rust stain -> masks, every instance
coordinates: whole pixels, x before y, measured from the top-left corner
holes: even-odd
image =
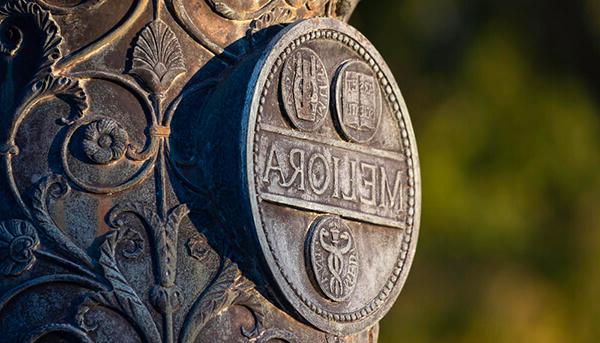
[[[101,196],[96,198],[98,201],[96,211],[96,216],[98,225],[97,230],[97,236],[103,235],[111,230],[106,221],[106,216],[109,212],[113,205],[113,201],[111,197],[103,197]]]

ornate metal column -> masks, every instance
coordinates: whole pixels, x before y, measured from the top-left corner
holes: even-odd
[[[0,0],[0,342],[377,342],[378,323],[395,301],[407,276],[415,252],[420,214],[420,178],[415,140],[404,101],[389,69],[374,47],[360,33],[345,23],[358,1],[349,0]]]

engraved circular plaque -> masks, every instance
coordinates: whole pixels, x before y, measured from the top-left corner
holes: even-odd
[[[321,18],[308,20],[288,26],[272,40],[256,63],[244,103],[242,131],[246,139],[240,150],[247,187],[244,191],[250,202],[250,215],[266,262],[283,296],[305,320],[324,331],[340,335],[353,334],[371,326],[384,316],[399,294],[408,274],[416,247],[420,214],[420,180],[417,150],[408,112],[392,74],[375,48],[355,29],[339,21]]]
[[[313,275],[315,284],[328,298],[334,301],[343,301],[349,298],[352,294],[355,288],[359,271],[359,260],[355,246],[354,238],[348,226],[337,216],[331,215],[327,215],[317,219],[313,225],[307,243],[309,251],[308,257]]]
[[[379,125],[382,108],[382,100],[380,88],[372,68],[366,63],[359,60],[353,59],[342,64],[336,74],[335,87],[335,112],[337,123],[343,136],[349,140],[360,143],[365,143],[371,140],[377,132]]]
[[[299,48],[287,57],[285,62],[281,78],[281,93],[284,106],[289,119],[295,128],[305,131],[314,131],[320,126],[325,117],[328,113],[329,101],[329,88],[328,78],[325,68],[318,55],[312,50],[305,48]]]

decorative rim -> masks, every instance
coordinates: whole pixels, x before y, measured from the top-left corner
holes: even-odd
[[[348,34],[338,30],[344,30],[368,42],[360,33],[348,25],[328,18],[318,18],[303,21],[292,25],[280,32],[258,62],[252,78],[252,84],[247,95],[245,115],[249,115],[248,119],[247,143],[242,157],[248,162],[252,157],[252,164],[246,163],[246,173],[245,178],[249,186],[248,191],[253,212],[258,210],[259,216],[254,217],[255,223],[261,246],[265,241],[269,249],[269,254],[265,254],[265,258],[277,266],[277,272],[270,268],[277,280],[281,278],[297,298],[314,314],[321,318],[335,323],[321,323],[294,304],[295,308],[312,324],[325,331],[346,334],[358,332],[373,324],[365,320],[378,310],[379,314],[373,322],[380,319],[394,303],[388,301],[391,295],[398,295],[401,289],[398,285],[399,281],[403,284],[406,278],[414,256],[419,229],[420,209],[416,206],[421,200],[419,165],[414,135],[404,100],[394,79],[387,76],[392,74],[386,64],[378,64],[375,58],[384,61],[374,48],[368,43],[366,47]],[[254,162],[258,157],[258,138],[255,133],[260,127],[260,121],[267,95],[277,73],[290,53],[304,43],[318,39],[324,39],[342,43],[356,52],[372,68],[384,94],[391,104],[392,113],[398,119],[408,168],[408,207],[406,225],[400,251],[393,270],[378,295],[360,309],[345,313],[337,313],[324,309],[318,304],[307,298],[293,283],[283,268],[273,248],[273,239],[264,228],[266,224],[263,218],[263,211],[258,205],[262,201],[254,177],[258,171],[258,167]],[[285,44],[280,40],[283,35],[291,32],[306,30],[307,26],[317,26],[321,28],[314,28]],[[267,74],[263,68],[275,50],[280,52]],[[260,96],[259,102],[252,101]]]

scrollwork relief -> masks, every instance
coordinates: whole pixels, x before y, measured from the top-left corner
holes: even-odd
[[[62,176],[56,175],[52,175],[40,181],[35,191],[32,200],[32,215],[41,233],[47,240],[51,244],[57,249],[75,261],[93,270],[94,266],[91,258],[64,233],[56,224],[49,213],[48,206],[49,198],[58,199],[65,196],[69,193],[70,188],[66,181]]]
[[[246,10],[234,8],[234,5],[230,4],[231,1],[216,0],[206,0],[215,12],[224,18],[231,20],[242,21],[255,20],[277,8],[287,8],[291,10],[299,10],[304,8],[308,10],[316,10],[320,8],[324,8],[331,1],[327,0],[270,0],[265,2],[259,7],[253,10]]]
[[[23,0],[18,0],[6,4],[0,8],[0,28],[10,30],[13,44],[12,48],[7,46],[0,38],[2,50],[9,53],[7,64],[7,70],[12,70],[14,63],[25,61],[34,65],[28,73],[17,75],[13,73],[8,73],[0,85],[1,89],[8,89],[13,91],[0,99],[1,107],[0,112],[1,116],[5,121],[0,129],[0,156],[3,160],[4,170],[12,193],[20,207],[26,215],[30,216],[30,212],[22,199],[21,194],[15,183],[12,168],[12,157],[20,152],[15,142],[15,137],[24,118],[36,104],[50,97],[59,97],[72,105],[75,113],[75,118],[82,118],[87,110],[87,97],[79,81],[65,76],[58,76],[53,73],[53,67],[62,56],[60,48],[62,41],[59,28],[51,14],[43,9],[36,3]],[[34,46],[33,53],[21,54],[25,44]],[[71,122],[75,119],[65,118],[63,122]]]
[[[38,342],[52,334],[59,335],[65,339],[69,339],[73,342],[84,343],[92,343],[92,340],[85,332],[70,324],[62,323],[53,323],[51,324],[43,325],[30,332],[25,333],[21,338],[20,343],[31,343]]]
[[[131,8],[125,16],[116,26],[112,28],[106,33],[97,38],[92,42],[73,51],[59,61],[56,66],[56,69],[61,71],[73,69],[77,65],[86,61],[103,52],[111,46],[117,43],[139,20],[144,14],[152,2],[149,0],[134,0]],[[93,3],[100,0],[87,0],[78,7],[85,6],[87,2],[91,7],[95,7]],[[65,9],[55,5],[52,9],[58,13],[65,11]],[[95,5],[100,6],[111,1],[101,0]]]
[[[300,339],[293,333],[285,330],[279,329],[267,329],[264,333],[259,336],[255,341],[257,343],[268,343],[272,342],[276,340],[281,341],[288,343],[301,343]]]
[[[208,51],[221,60],[226,63],[232,63],[236,61],[237,57],[216,43],[204,32],[195,25],[186,8],[183,0],[165,0],[167,6],[173,16],[179,24],[186,32],[191,37]]]
[[[208,34],[196,26],[182,0],[133,0],[127,13],[104,33],[81,42],[65,44],[59,24],[83,11],[97,11],[111,3],[105,0],[60,1],[56,0],[10,0],[0,7],[0,70],[7,71],[0,78],[0,159],[9,190],[21,212],[0,221],[0,280],[24,280],[4,290],[0,298],[0,315],[6,315],[11,303],[42,287],[74,286],[86,293],[85,297],[64,305],[64,318],[59,322],[32,326],[30,331],[19,338],[25,342],[34,342],[48,335],[61,334],[85,342],[92,342],[103,323],[90,314],[98,307],[107,308],[137,332],[143,342],[196,342],[211,321],[236,305],[248,309],[254,321],[251,325],[239,327],[239,333],[252,343],[276,339],[299,342],[293,334],[266,328],[266,307],[271,306],[234,262],[216,250],[188,216],[189,210],[185,200],[172,195],[178,185],[203,199],[220,190],[206,190],[185,177],[179,167],[195,165],[202,159],[194,150],[186,161],[180,160],[170,148],[171,122],[184,98],[209,95],[221,79],[218,74],[182,87],[194,68],[187,35],[227,64],[235,64],[240,57],[212,41]],[[203,8],[218,13],[220,20],[236,22],[251,34],[268,27],[297,20],[307,12],[330,15],[334,9],[333,1],[307,0],[268,0],[255,10],[240,11],[226,1],[208,0]],[[49,167],[43,174],[18,178],[15,159],[28,149],[19,149],[21,128],[41,113],[38,108],[53,112],[52,124],[57,126],[47,158]],[[181,261],[208,268],[207,285],[191,296],[183,291]],[[128,273],[125,263],[141,263],[147,255],[154,265],[147,267],[155,281],[148,291],[141,291],[136,279]],[[122,111],[132,117],[114,115],[107,111],[96,111],[102,104],[121,94],[131,95],[138,103]],[[115,58],[111,49],[125,39],[129,52],[118,51],[126,61],[119,70],[96,70],[89,66],[102,66],[102,59]],[[85,225],[75,227],[73,216],[87,216],[98,222],[93,237],[84,245]],[[125,165],[131,173],[120,178],[99,180],[86,174],[92,169],[100,174],[107,170],[118,172]],[[101,81],[116,89],[103,99],[91,90]],[[93,210],[79,211],[85,201],[95,204]],[[152,6],[153,16],[147,23],[141,22]],[[130,224],[133,217],[142,223],[143,230]],[[146,118],[131,126],[134,114]],[[217,213],[219,224],[226,224],[228,219]],[[146,191],[143,198],[136,195],[138,188]],[[186,236],[180,239],[180,229],[185,226]],[[140,28],[135,38],[131,27]],[[76,314],[68,312],[76,304]],[[75,148],[83,158],[74,155]]]
[[[40,47],[34,56],[29,55],[21,57],[34,66],[33,71],[28,75],[13,76],[5,79],[2,88],[8,88],[13,87],[21,93],[19,104],[5,110],[13,110],[15,117],[6,144],[13,144],[14,134],[24,114],[33,107],[35,103],[51,96],[57,96],[70,103],[81,117],[87,108],[87,98],[85,92],[77,80],[73,80],[66,76],[57,76],[52,72],[56,62],[63,56],[60,47],[62,40],[60,30],[50,13],[46,12],[36,3],[23,0],[11,2],[0,8],[0,26],[10,25],[9,29],[13,36],[12,41],[18,41],[11,50],[1,39],[0,44],[3,51],[8,51],[13,60],[20,57],[19,52],[22,46],[22,41],[27,38],[25,32],[35,28],[34,32],[30,32],[31,38],[36,38]],[[9,99],[1,99],[6,103]],[[28,40],[28,45],[34,42]]]
[[[144,251],[145,247],[145,243],[144,239],[140,233],[132,229],[127,229],[122,240],[124,247],[121,251],[122,256],[128,259],[135,259],[141,256]]]
[[[67,14],[73,11],[92,10],[104,4],[108,0],[82,0],[75,4],[69,4],[69,2],[62,1],[58,0],[33,0],[36,2],[42,7],[52,13],[57,14]]]
[[[126,130],[116,120],[109,118],[101,118],[88,121],[84,119],[70,123],[63,140],[61,151],[61,160],[66,177],[80,189],[87,192],[98,194],[106,194],[123,192],[141,184],[151,176],[157,159],[159,140],[150,132],[148,141],[143,148],[138,147],[131,142],[132,138]],[[125,156],[130,161],[143,162],[135,173],[121,182],[106,185],[82,179],[73,169],[70,163],[70,145],[76,132],[83,128],[86,132],[82,148],[90,162],[101,166],[123,160]],[[88,81],[106,81],[132,94],[138,101],[145,114],[149,113],[148,119],[150,128],[156,126],[156,116],[153,109],[154,108],[146,92],[130,78],[107,72],[93,71],[73,74],[78,78]],[[125,144],[124,156],[122,143]]]
[[[28,221],[16,220],[8,220],[10,221],[0,222],[0,275],[9,276],[14,276],[19,275],[31,268],[35,261],[35,257],[33,251],[39,246],[39,239],[34,227]]]

